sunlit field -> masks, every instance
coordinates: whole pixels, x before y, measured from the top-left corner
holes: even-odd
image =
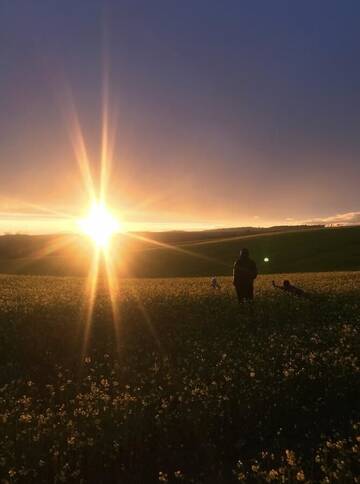
[[[255,304],[238,307],[229,278],[220,278],[221,290],[212,290],[208,278],[180,279],[122,280],[116,302],[116,328],[106,285],[100,286],[94,309],[92,324],[86,328],[85,284],[83,279],[21,276],[0,277],[0,415],[0,475],[4,482],[128,483],[157,482],[359,482],[360,417],[359,412],[359,272],[289,275],[291,280],[311,293],[311,301],[290,297],[271,287],[272,276],[261,276],[257,282]]]

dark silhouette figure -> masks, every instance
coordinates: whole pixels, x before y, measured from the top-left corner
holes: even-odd
[[[257,276],[258,271],[256,265],[254,261],[250,259],[248,249],[245,248],[241,250],[239,259],[235,262],[233,270],[233,284],[234,284],[239,302],[247,300],[252,300],[254,296],[254,281]]]
[[[221,289],[221,287],[218,282],[216,277],[212,277],[211,282],[211,287],[214,289]]]
[[[282,285],[276,285],[274,280],[273,282],[272,280],[273,287],[277,288],[285,292],[301,297],[305,297],[306,298],[310,296],[304,291],[302,289],[295,286],[291,284],[289,280],[284,280]]]

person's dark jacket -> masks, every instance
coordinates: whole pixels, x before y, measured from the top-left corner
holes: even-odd
[[[235,262],[233,270],[233,282],[235,286],[252,286],[254,280],[257,276],[258,272],[255,262],[247,256],[240,256],[238,260]]]

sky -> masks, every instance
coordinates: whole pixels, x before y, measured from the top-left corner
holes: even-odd
[[[360,30],[358,26],[360,3],[356,1],[306,0],[301,2],[240,0],[118,0],[114,1],[82,0],[0,0],[0,232],[49,233],[77,229],[76,221],[87,209],[90,199],[76,156],[76,118],[81,127],[95,184],[99,179],[104,99],[107,92],[109,130],[114,136],[112,163],[107,192],[108,204],[128,230],[156,230],[323,222],[328,223],[360,223],[360,206],[358,193],[360,142]]]

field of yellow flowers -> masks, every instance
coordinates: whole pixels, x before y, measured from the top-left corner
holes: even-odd
[[[272,276],[258,277],[255,304],[238,306],[230,278],[219,278],[221,290],[212,289],[208,278],[121,280],[113,311],[106,284],[100,284],[91,320],[88,311],[85,280],[78,278],[0,276],[0,483],[149,483],[164,482],[204,483],[261,482],[345,483],[360,482],[360,338],[360,273],[298,274],[288,277],[312,295],[308,300],[291,297],[271,287]]]

